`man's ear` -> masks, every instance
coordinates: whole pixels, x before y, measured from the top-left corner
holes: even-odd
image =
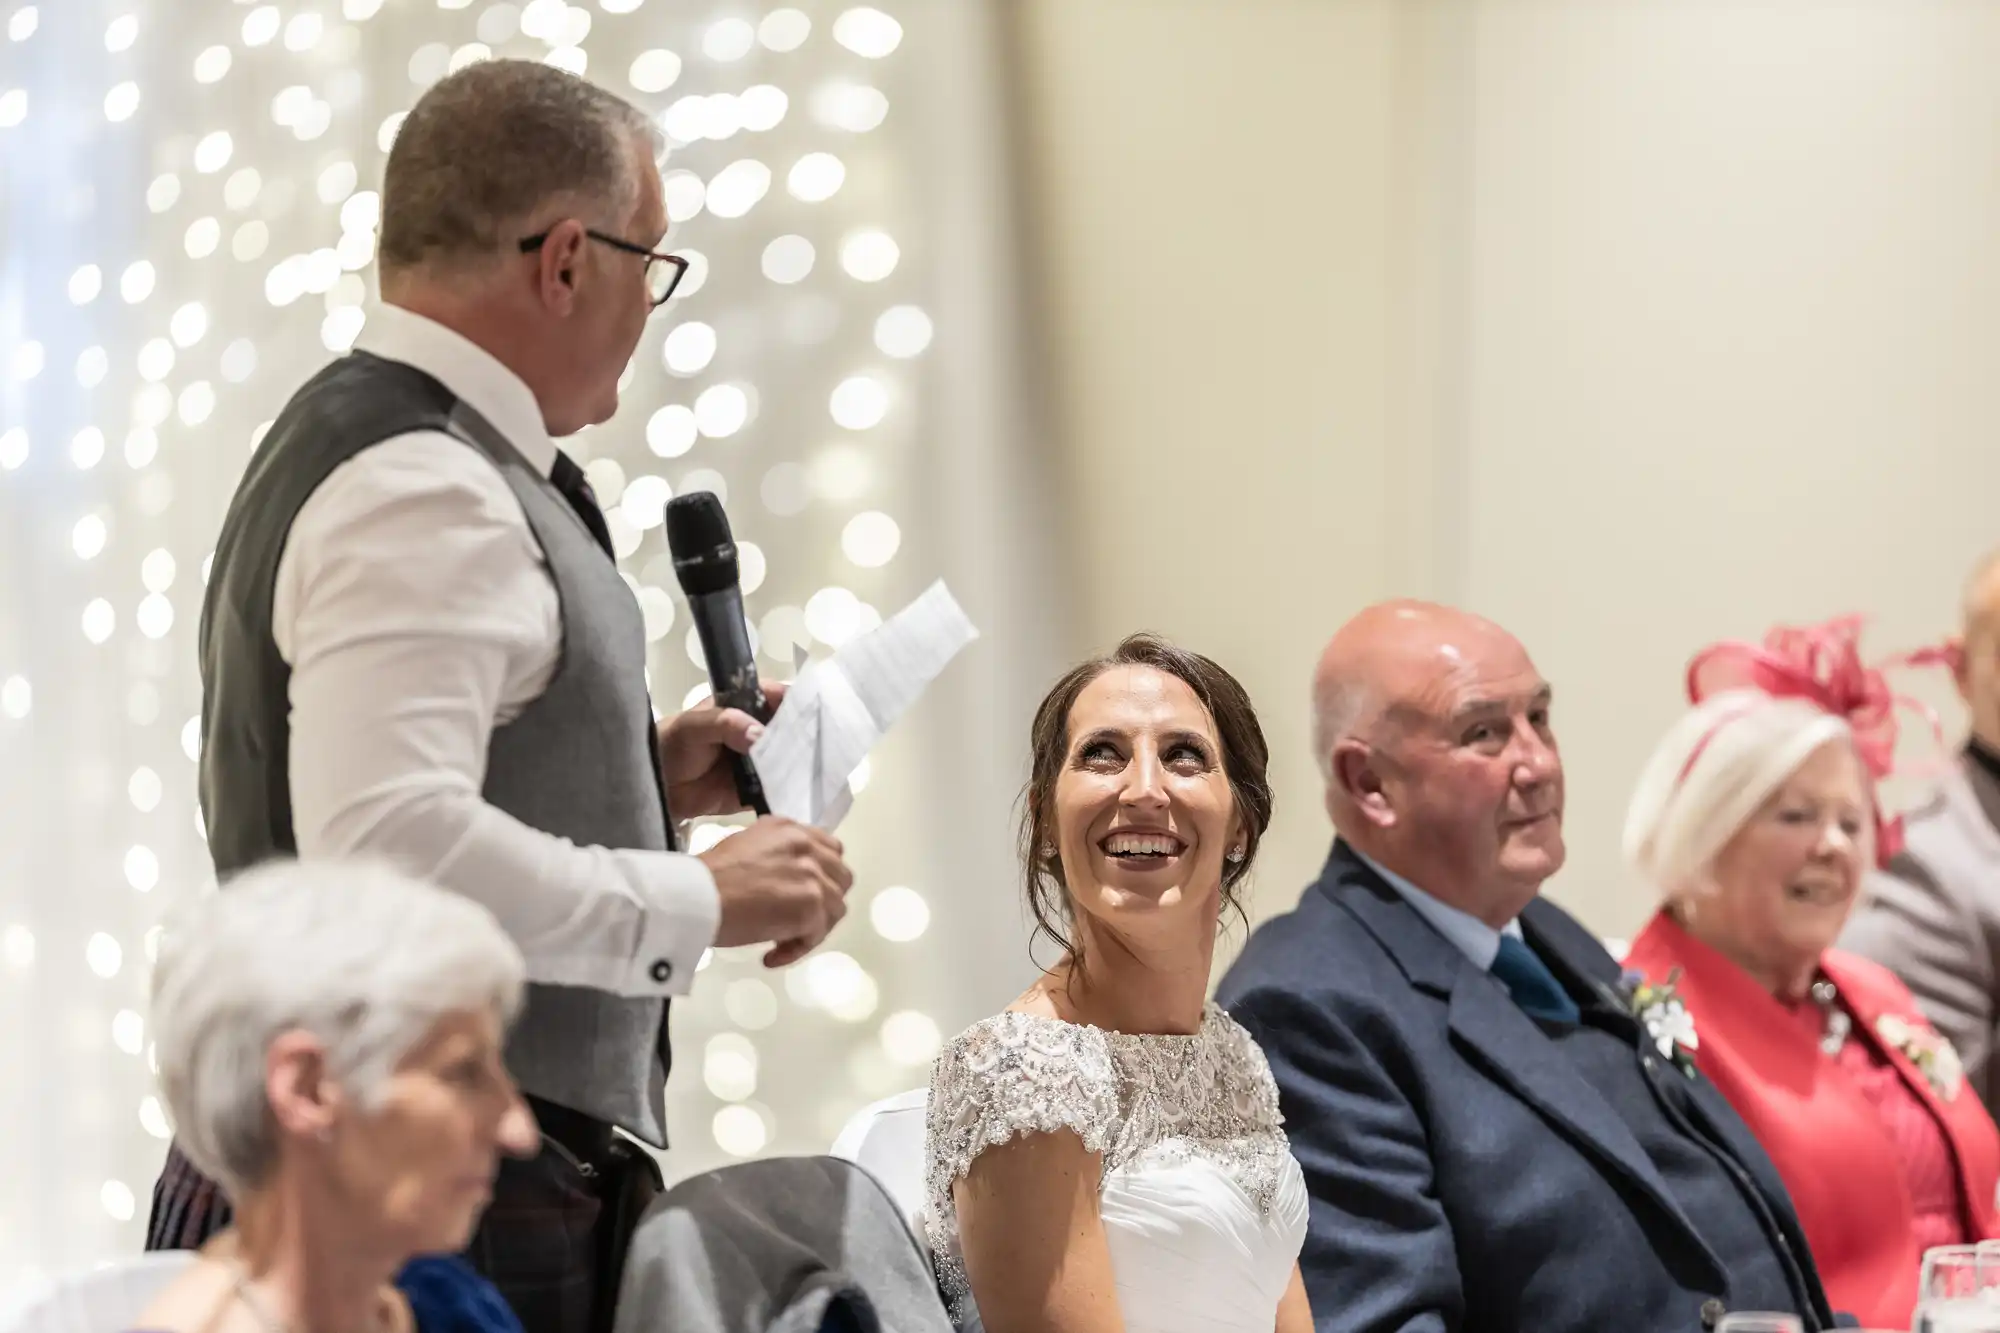
[[[1381,764],[1377,752],[1363,741],[1348,737],[1337,743],[1331,757],[1330,800],[1335,794],[1370,822],[1381,828],[1391,828],[1396,823],[1396,813],[1385,789]]]
[[[577,219],[566,219],[551,227],[543,244],[533,253],[538,262],[535,273],[537,294],[545,305],[559,315],[567,316],[574,307],[578,284],[578,270],[584,261],[583,251],[590,243],[585,227]]]

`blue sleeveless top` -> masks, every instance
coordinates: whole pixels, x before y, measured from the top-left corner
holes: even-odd
[[[395,1285],[409,1301],[417,1333],[523,1333],[521,1322],[496,1287],[461,1258],[455,1256],[428,1256],[409,1261],[395,1279]]]

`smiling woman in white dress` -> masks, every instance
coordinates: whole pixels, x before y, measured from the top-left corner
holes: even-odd
[[[969,1297],[988,1333],[1308,1333],[1313,1326],[1297,1264],[1309,1207],[1301,1173],[1285,1142],[1272,1076],[1251,1037],[1206,997],[1215,939],[1271,816],[1266,744],[1246,692],[1211,660],[1142,634],[1070,672],[1045,698],[1035,719],[1022,840],[1030,908],[1062,952],[1025,995],[949,1043],[934,1067],[928,1122],[928,1233],[961,1318]]]

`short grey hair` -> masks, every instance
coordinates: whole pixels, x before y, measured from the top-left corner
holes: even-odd
[[[643,111],[578,76],[538,62],[510,59],[477,61],[435,83],[415,104],[398,130],[385,167],[378,255],[383,275],[428,268],[447,270],[499,255],[532,231],[554,204],[590,215],[601,225],[621,220],[637,205],[639,184],[633,169],[634,141],[645,140],[658,159],[665,140]]]
[[[1771,795],[1820,747],[1832,741],[1853,741],[1847,720],[1804,700],[1776,698],[1753,689],[1719,693],[1687,712],[1662,738],[1643,770],[1627,811],[1622,847],[1627,861],[1670,902],[1710,888],[1714,860]]]
[[[1370,712],[1371,696],[1360,684],[1330,678],[1317,683],[1313,692],[1312,733],[1316,759],[1323,779],[1330,782],[1333,777],[1332,753],[1338,743],[1356,732]]]
[[[283,861],[250,870],[177,912],[162,933],[152,979],[151,1022],[162,1093],[179,1144],[191,1162],[235,1197],[262,1182],[275,1160],[279,1140],[266,1095],[265,1060],[271,1042],[285,1032],[305,1029],[325,1044],[330,1075],[366,1108],[382,1094],[389,1074],[444,1016],[490,1011],[508,1023],[520,1009],[525,967],[520,952],[486,908],[376,862]]]

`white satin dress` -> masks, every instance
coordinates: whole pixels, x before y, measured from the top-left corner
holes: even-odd
[[[1303,1178],[1282,1131],[1277,1092],[1264,1057],[1247,1032],[1212,1004],[1197,1035],[1137,1036],[1010,1012],[975,1024],[943,1050],[934,1067],[927,1121],[929,1170],[926,1228],[943,1284],[961,1315],[968,1292],[951,1189],[984,1149],[1030,1134],[1072,1130],[1103,1160],[1099,1203],[1126,1333],[1271,1333],[1306,1233],[1308,1200]]]

